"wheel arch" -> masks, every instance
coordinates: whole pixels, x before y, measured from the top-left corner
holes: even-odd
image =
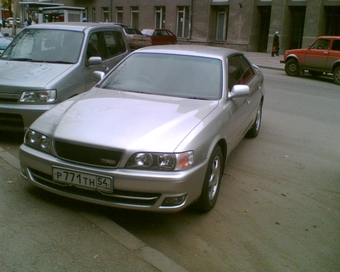
[[[332,69],[332,74],[336,68],[340,66],[340,60],[338,61],[337,61],[333,64]]]
[[[225,139],[220,139],[216,144],[211,151],[212,153],[212,151],[217,145],[220,146],[220,147],[222,151],[223,157],[224,163],[223,161],[224,165],[225,165],[227,158],[227,153],[228,155],[227,149],[228,151],[227,142],[226,143]]]

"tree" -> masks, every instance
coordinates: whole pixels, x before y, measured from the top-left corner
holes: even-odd
[[[12,0],[1,0],[2,4],[2,6],[4,9],[8,9],[11,16],[12,14]]]

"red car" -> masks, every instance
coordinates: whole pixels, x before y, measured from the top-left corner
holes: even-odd
[[[152,45],[160,45],[171,44],[175,44],[177,43],[177,39],[176,35],[171,32],[170,30],[166,29],[143,29],[141,32],[145,35],[150,37],[152,42]]]
[[[280,62],[285,64],[285,71],[287,75],[292,76],[298,76],[303,74],[304,70],[308,70],[310,74],[314,77],[318,77],[324,73],[332,73],[334,82],[340,85],[340,36],[320,36],[314,40],[312,44],[306,49],[294,49],[285,51],[284,60]]]

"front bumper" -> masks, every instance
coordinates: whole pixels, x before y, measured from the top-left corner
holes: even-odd
[[[40,152],[22,144],[19,152],[22,176],[36,186],[53,193],[67,197],[83,201],[113,207],[140,210],[162,212],[174,212],[179,211],[190,205],[200,196],[207,167],[207,161],[188,170],[175,172],[157,171],[150,171],[123,169],[105,169],[81,165],[63,161],[51,155]],[[91,190],[59,183],[52,180],[52,167],[59,167],[100,175],[112,177],[114,186],[112,193],[102,193],[95,190]],[[168,199],[183,199],[183,202],[174,205],[164,204]]]
[[[23,132],[27,130],[30,125],[42,114],[55,106],[55,104],[50,104],[46,105],[46,104],[41,105],[23,104],[10,103],[8,104],[0,104],[0,130],[5,131]]]

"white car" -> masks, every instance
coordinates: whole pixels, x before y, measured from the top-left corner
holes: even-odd
[[[248,61],[241,52],[223,48],[199,46],[173,46],[145,47],[133,52],[121,62],[105,77],[103,72],[95,72],[94,77],[98,79],[104,77],[96,86],[89,91],[65,101],[43,115],[31,125],[20,148],[21,175],[33,184],[45,190],[67,197],[108,206],[149,211],[168,212],[179,211],[194,203],[202,211],[210,211],[216,203],[226,160],[229,154],[245,135],[256,137],[259,133],[262,117],[262,107],[264,98],[263,75],[259,69]]]

